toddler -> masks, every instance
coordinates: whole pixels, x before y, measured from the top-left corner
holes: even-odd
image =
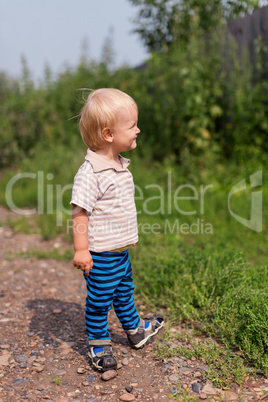
[[[99,370],[104,371],[117,368],[117,363],[113,354],[107,319],[112,304],[117,315],[132,347],[137,349],[142,347],[164,324],[164,319],[162,315],[156,314],[146,319],[141,319],[135,307],[133,295],[134,289],[132,274],[132,268],[129,258],[128,249],[138,241],[137,218],[134,196],[134,185],[132,175],[128,169],[130,161],[119,154],[128,151],[135,149],[137,145],[137,137],[140,131],[137,125],[138,119],[138,109],[134,100],[127,94],[117,89],[103,88],[91,92],[81,110],[79,126],[82,138],[88,148],[85,160],[75,176],[71,202],[73,209],[73,228],[74,254],[73,265],[83,271],[87,287],[87,295],[85,305],[85,318],[89,344],[89,355],[94,366]]]

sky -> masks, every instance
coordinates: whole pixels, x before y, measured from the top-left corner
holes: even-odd
[[[112,41],[115,54],[115,67],[125,63],[131,66],[136,66],[142,63],[147,57],[146,49],[141,42],[138,35],[130,32],[135,28],[131,19],[135,17],[136,9],[128,0],[0,0],[0,71],[5,71],[10,76],[16,78],[20,76],[22,71],[21,62],[22,55],[25,57],[33,79],[38,82],[44,77],[44,71],[46,63],[55,75],[61,72],[67,65],[72,67],[76,66],[83,53],[83,42],[88,44],[88,59],[100,60],[105,40],[112,30]]]

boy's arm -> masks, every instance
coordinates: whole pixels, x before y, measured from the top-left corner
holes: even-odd
[[[91,269],[93,265],[93,261],[90,253],[88,249],[88,216],[86,210],[73,205],[72,227],[73,233],[73,239],[75,254],[73,260],[73,264],[77,269],[81,269],[88,276]]]

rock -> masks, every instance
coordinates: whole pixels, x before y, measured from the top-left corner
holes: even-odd
[[[13,232],[10,230],[5,230],[4,233],[4,237],[7,239],[11,239],[13,236]]]
[[[172,374],[174,375],[171,375],[168,377],[170,382],[173,384],[177,384],[179,380],[179,378],[177,374]]]
[[[28,380],[26,379],[16,379],[12,382],[15,384],[23,383],[24,382]]]
[[[187,375],[191,373],[191,369],[190,371],[189,368],[185,367],[180,367],[179,370],[179,372],[185,375]]]
[[[131,380],[132,383],[137,383],[138,381],[136,377],[133,377]]]
[[[32,369],[33,370],[37,372],[41,372],[45,369],[45,365],[41,365],[37,366],[33,366]]]
[[[122,348],[122,354],[127,354],[128,352],[128,350],[124,348],[123,350]]]
[[[122,365],[126,366],[126,364],[127,366],[129,362],[128,358],[124,358],[123,360],[122,358]]]
[[[36,356],[30,356],[27,362],[29,364],[35,363],[33,362],[36,360]]]
[[[9,349],[10,347],[10,345],[8,344],[2,344],[1,346],[0,344],[0,348],[3,349]]]
[[[40,385],[37,389],[38,391],[42,391],[43,389]]]
[[[26,363],[29,358],[27,355],[23,354],[19,355],[18,355],[14,357],[15,361],[19,363]]]
[[[207,395],[204,393],[200,393],[199,398],[203,400],[207,399]]]
[[[116,377],[117,373],[116,370],[107,370],[109,371],[105,371],[101,376],[101,379],[105,381],[108,381],[115,377]]]
[[[118,363],[117,366],[117,370],[121,369],[123,366],[121,363]]]
[[[63,311],[60,309],[54,309],[53,312],[53,314],[59,314]]]
[[[217,392],[215,388],[212,384],[213,383],[207,382],[205,386],[203,387],[202,392],[207,394],[210,395],[216,395],[217,393]]]
[[[202,388],[202,385],[199,383],[193,383],[192,386],[192,390],[197,393],[199,393]]]
[[[128,393],[132,393],[131,392],[133,389],[134,388],[130,385],[128,386],[126,386],[125,389]]]
[[[226,400],[229,401],[237,401],[239,397],[237,394],[231,391],[227,391],[225,395],[226,396]]]
[[[87,382],[89,383],[93,383],[97,381],[97,376],[95,375],[89,375],[86,379]]]
[[[82,367],[80,367],[77,369],[77,373],[82,374],[84,374],[86,371],[86,369]]]
[[[135,396],[132,394],[128,394],[130,393],[121,395],[119,399],[122,401],[133,401],[135,400]]]
[[[0,357],[0,367],[1,365],[4,366],[8,366],[9,364],[9,362],[8,361],[11,356],[11,354],[10,353],[6,353],[1,356]]]
[[[71,400],[67,397],[63,397],[56,399],[55,402],[68,402]]]
[[[208,370],[208,365],[201,365],[197,367],[197,369],[203,371],[207,372]]]
[[[195,378],[202,377],[202,373],[198,371],[194,373],[194,376]]]
[[[87,381],[83,381],[82,384],[84,387],[87,387],[91,384]]]

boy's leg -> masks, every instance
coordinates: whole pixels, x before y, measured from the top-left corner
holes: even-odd
[[[114,293],[113,305],[116,313],[119,319],[124,330],[127,331],[130,329],[134,329],[138,328],[140,321],[139,314],[138,314],[135,306],[133,294],[134,292],[135,286],[133,283],[132,270],[132,266],[129,260],[128,252],[125,252],[127,256],[122,267],[124,270],[124,275],[122,279]]]
[[[87,286],[87,296],[85,306],[85,318],[90,350],[90,356],[95,367],[104,371],[109,369],[116,368],[117,364],[112,352],[110,336],[108,329],[108,319],[107,321],[108,311],[110,310],[114,292],[121,279],[121,276],[117,266],[107,253],[91,253],[93,260],[93,267],[88,276],[84,275]]]
[[[133,295],[134,289],[132,274],[132,267],[128,256],[127,264],[125,267],[125,276],[123,277],[114,294],[113,306],[123,328],[127,333],[128,339],[132,347],[137,349],[141,347],[164,326],[164,317],[160,314],[154,314],[153,316],[146,319],[140,319],[135,307]]]

